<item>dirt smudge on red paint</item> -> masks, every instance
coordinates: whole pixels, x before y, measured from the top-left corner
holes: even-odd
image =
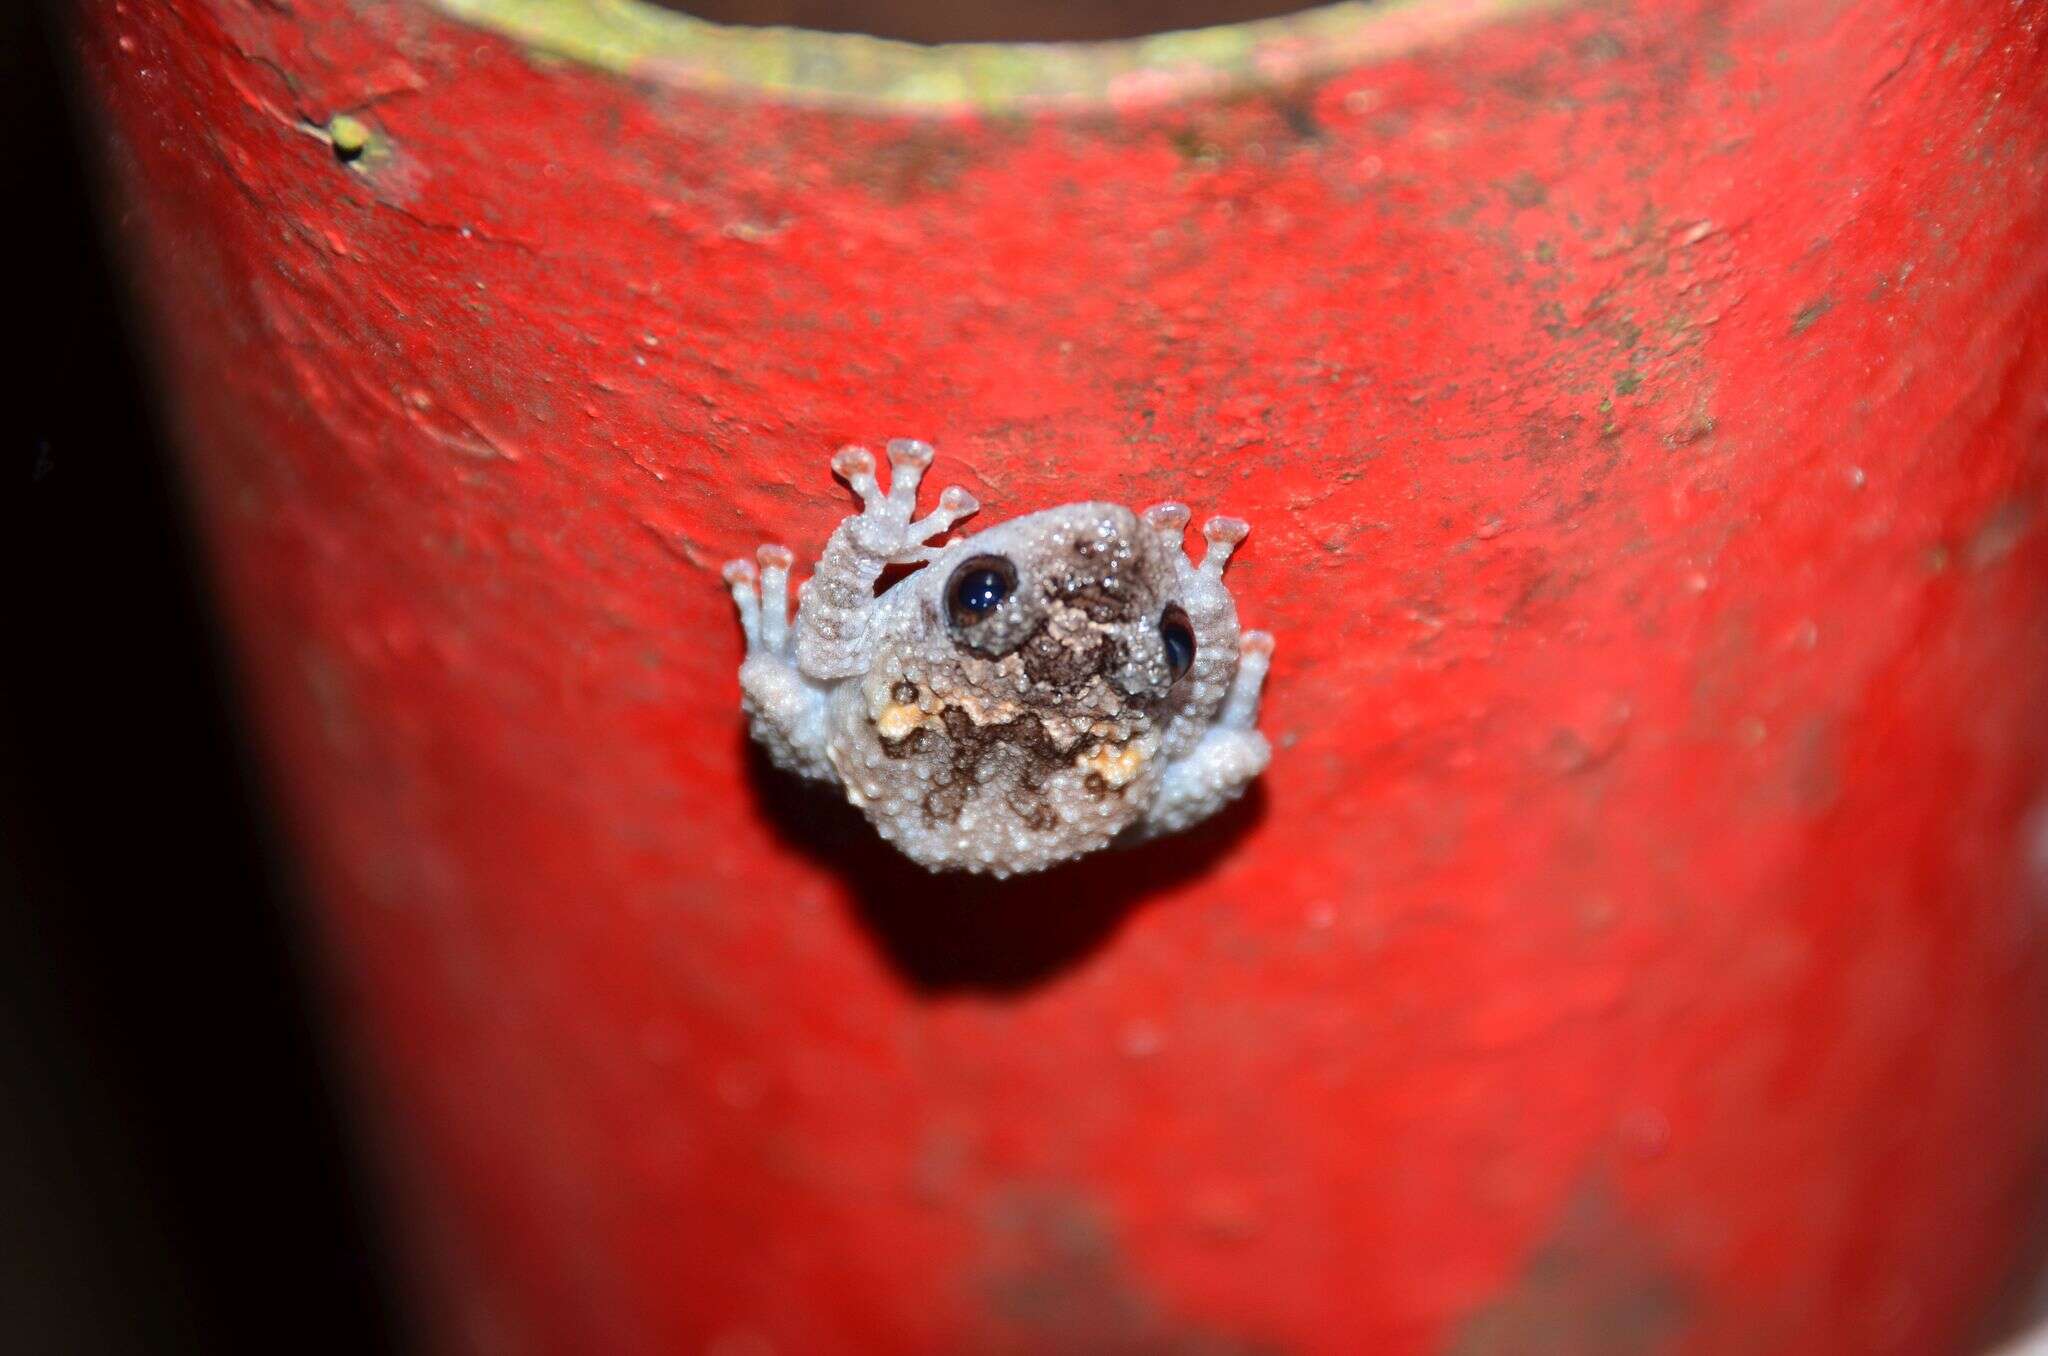
[[[1697,643],[1690,686],[1692,732],[1703,738],[1717,738],[1749,712],[1747,704],[1752,698],[1760,666],[1767,662],[1759,641],[1753,606],[1736,603],[1709,624]]]
[[[1803,305],[1793,317],[1790,328],[1792,334],[1797,335],[1805,333],[1834,307],[1835,302],[1831,294],[1823,295]]]
[[[1711,410],[1706,391],[1698,392],[1691,406],[1684,410],[1670,426],[1664,436],[1664,444],[1675,449],[1689,447],[1709,437],[1719,425]]]
[[[1786,780],[1793,804],[1806,812],[1817,814],[1832,808],[1840,799],[1844,783],[1842,720],[1836,714],[1822,714],[1807,719],[1792,732],[1785,764]]]
[[[1689,212],[1675,214],[1647,200],[1630,212],[1581,217],[1571,206],[1573,188],[1510,178],[1494,184],[1497,199],[1461,228],[1496,247],[1504,256],[1503,274],[1528,300],[1529,327],[1549,338],[1555,379],[1550,399],[1537,403],[1513,394],[1502,413],[1520,426],[1499,455],[1551,468],[1584,487],[1613,469],[1622,440],[1655,441],[1670,449],[1692,449],[1715,432],[1713,379],[1705,354],[1708,337],[1728,303],[1722,286],[1732,250],[1726,230]]]
[[[1163,141],[1188,169],[1211,171],[1235,166],[1277,163],[1298,152],[1319,152],[1333,140],[1318,109],[1326,83],[1306,79],[1280,82],[1227,97],[1210,104],[1168,108],[1130,119],[1108,118],[1083,120],[1092,134],[1118,144],[1133,145]]]
[[[2019,500],[2008,500],[1995,507],[1971,534],[1962,551],[1963,558],[1971,569],[1980,571],[1994,566],[2011,554],[2020,544],[2032,525],[2033,511],[2027,503]]]
[[[848,126],[831,161],[831,177],[840,185],[863,188],[879,200],[900,205],[926,195],[954,191],[970,170],[986,170],[1024,135],[1024,124],[1013,119],[991,118],[979,123],[973,133],[945,124],[906,120],[898,124],[895,135],[879,134],[863,121]]]
[[[1549,195],[1548,186],[1529,171],[1523,170],[1496,185],[1512,207],[1519,209],[1535,208],[1546,203]]]
[[[996,1193],[987,1210],[983,1233],[986,1260],[980,1272],[978,1309],[987,1319],[970,1348],[988,1356],[1016,1356],[1052,1352],[1067,1356],[1276,1356],[1280,1348],[1209,1330],[1167,1314],[1132,1273],[1105,1212],[1078,1193],[1054,1187],[1016,1187]]]
[[[1525,458],[1538,465],[1546,464],[1570,452],[1578,445],[1585,420],[1582,414],[1540,409],[1529,413],[1522,421],[1518,436],[1503,455],[1504,459]]]
[[[1584,1182],[1564,1207],[1550,1236],[1535,1247],[1506,1291],[1459,1323],[1444,1356],[1646,1356],[1664,1350],[1680,1335],[1690,1303],[1687,1284],[1660,1256],[1658,1245],[1639,1231],[1604,1176]]]

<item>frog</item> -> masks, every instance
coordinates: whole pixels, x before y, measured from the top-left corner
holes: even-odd
[[[898,438],[886,444],[890,483],[881,485],[875,456],[861,445],[839,448],[829,463],[860,504],[836,526],[790,608],[794,552],[774,542],[722,567],[742,627],[741,705],[751,736],[779,769],[839,790],[896,849],[928,870],[1005,877],[1045,870],[1096,852],[1182,832],[1220,812],[1268,768],[1273,751],[1257,723],[1275,641],[1268,631],[1242,630],[1224,570],[1251,529],[1239,517],[1208,517],[1199,560],[1184,549],[1191,510],[1176,500],[1137,510],[1106,500],[1061,504],[939,541],[981,507],[964,487],[947,486],[929,513],[917,515],[919,488],[936,455],[929,442]]]

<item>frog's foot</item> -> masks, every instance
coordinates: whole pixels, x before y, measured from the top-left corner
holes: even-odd
[[[832,470],[852,488],[863,504],[862,512],[848,519],[845,525],[853,544],[863,552],[892,564],[910,564],[928,560],[937,553],[923,545],[978,510],[978,502],[962,486],[948,486],[941,494],[937,508],[922,519],[913,519],[918,488],[935,455],[929,444],[909,439],[890,440],[886,449],[891,467],[890,483],[885,493],[877,481],[875,457],[864,447],[844,447],[832,457]]]
[[[1251,629],[1240,636],[1238,665],[1216,723],[1221,728],[1243,731],[1256,731],[1263,686],[1275,646],[1272,633]]]
[[[733,597],[739,615],[746,645],[746,657],[788,660],[790,652],[789,575],[795,558],[787,547],[767,543],[758,548],[755,560],[742,558],[727,562],[721,574]]]
[[[1177,556],[1184,551],[1184,532],[1192,514],[1187,504],[1170,500],[1154,504],[1142,511],[1141,519],[1147,529],[1154,533],[1162,546]]]
[[[1244,519],[1227,516],[1215,516],[1204,522],[1202,530],[1207,546],[1198,567],[1203,574],[1214,580],[1220,580],[1223,571],[1236,549],[1249,535],[1250,526]],[[1188,505],[1177,501],[1165,501],[1146,507],[1141,516],[1143,522],[1165,548],[1177,554],[1183,552],[1184,534],[1191,517]]]
[[[742,701],[754,737],[777,765],[805,776],[831,782],[833,775],[827,756],[827,700],[825,691],[804,678],[793,661],[788,579],[794,556],[785,546],[761,545],[753,560],[742,558],[727,563],[721,571],[737,607],[747,648],[739,673]]]
[[[1243,519],[1218,515],[1207,520],[1202,529],[1207,545],[1200,567],[1203,573],[1213,578],[1220,578],[1233,553],[1249,534],[1251,526]]]

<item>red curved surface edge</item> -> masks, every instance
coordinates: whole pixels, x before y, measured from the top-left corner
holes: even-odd
[[[2033,1209],[2048,1112],[2048,531],[2048,60],[2038,8],[1970,0],[1610,0],[1521,15],[1302,85],[1139,110],[907,117],[715,97],[536,57],[412,3],[95,0],[79,38],[177,426],[280,792],[295,827],[439,1339],[476,1351],[1941,1352],[1974,1339]],[[1266,721],[1278,754],[1257,798],[1196,836],[1000,888],[928,878],[892,858],[845,808],[802,796],[749,758],[736,715],[737,636],[716,565],[768,538],[812,552],[848,504],[824,460],[843,441],[923,436],[996,518],[1076,497],[1178,498],[1255,523],[1233,577],[1245,615],[1280,638]],[[310,130],[348,110],[377,138],[352,166]]]

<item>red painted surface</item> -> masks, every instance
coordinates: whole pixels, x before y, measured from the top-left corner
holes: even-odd
[[[2048,54],[2038,7],[1973,0],[1614,0],[1500,21],[1295,91],[1174,107],[982,119],[789,110],[540,62],[410,3],[94,0],[81,37],[204,521],[311,879],[429,1297],[449,1347],[496,1351],[1927,1352],[1962,1350],[2014,1255],[2048,1126],[2048,490]],[[849,501],[824,470],[835,445],[920,435],[998,517],[1081,496],[1185,499],[1256,524],[1234,578],[1242,608],[1281,640],[1265,723],[1279,750],[1262,796],[1213,832],[1004,887],[929,879],[889,856],[855,817],[750,765],[736,713],[737,636],[715,565],[767,537],[814,551]],[[347,167],[301,125],[358,109],[391,152]]]

